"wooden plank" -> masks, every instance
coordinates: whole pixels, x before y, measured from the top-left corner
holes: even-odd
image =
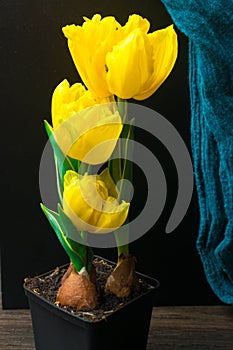
[[[162,307],[154,308],[151,323],[148,344],[148,350],[208,350],[220,349],[223,350],[233,350],[233,306],[220,306],[206,306]]]
[[[35,349],[34,345],[34,341],[30,314],[29,310],[0,310],[0,350],[33,350]]]
[[[156,307],[153,309],[147,350],[191,350],[233,350],[233,306],[220,306],[174,306]],[[4,310],[0,309],[0,350],[35,350],[31,323],[30,310]]]

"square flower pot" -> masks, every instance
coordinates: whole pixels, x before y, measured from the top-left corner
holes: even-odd
[[[99,321],[92,321],[73,314],[66,310],[50,302],[31,290],[24,284],[24,289],[25,293],[28,298],[31,314],[36,350],[108,350],[124,350],[135,349],[142,350],[146,349],[152,310],[154,303],[154,298],[159,285],[158,281],[136,271],[137,276],[149,285],[147,291],[131,300]],[[38,277],[42,277],[51,274],[52,271],[51,271]],[[111,264],[114,265],[111,261],[101,258]]]

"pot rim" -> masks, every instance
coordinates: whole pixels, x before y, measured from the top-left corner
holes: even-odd
[[[34,292],[26,286],[26,282],[24,282],[23,287],[27,296],[33,299],[34,302],[38,303],[46,309],[49,310],[53,309],[56,314],[62,317],[68,321],[73,323],[72,320],[78,320],[87,324],[100,324],[107,321],[109,319],[114,315],[118,314],[122,309],[130,305],[136,301],[156,291],[160,285],[160,282],[156,279],[149,276],[145,274],[135,271],[137,276],[142,279],[148,284],[149,288],[144,293],[133,298],[120,307],[116,310],[114,310],[111,314],[107,314],[104,319],[95,320],[91,320],[80,316],[76,314],[73,314],[69,311],[55,304],[48,300],[44,297]],[[94,255],[94,257],[105,261],[112,265],[116,265],[116,263],[110,260],[105,258],[98,255]],[[54,268],[42,274],[38,275],[38,277],[42,277],[46,276],[50,274],[54,271]],[[69,267],[69,263],[65,263],[67,264],[60,265],[59,268]]]

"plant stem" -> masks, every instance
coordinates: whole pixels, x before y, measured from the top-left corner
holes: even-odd
[[[118,142],[118,175],[118,180],[124,180],[125,176],[126,165],[127,159],[127,155],[124,153],[128,151],[127,150],[126,147],[122,145],[121,139],[119,139]],[[122,244],[121,242],[121,238],[118,232],[115,232],[115,237],[117,245],[118,255],[118,263],[116,264],[119,264],[121,259],[119,258],[123,255],[125,256],[129,256],[129,244]],[[123,129],[127,123],[127,100],[122,99],[118,97],[117,99],[119,112],[121,116],[123,124]],[[129,226],[127,225],[128,219],[126,220],[126,225],[120,229],[124,229],[124,232],[120,232],[122,236],[122,233],[125,239],[127,236],[127,240],[129,240]],[[122,185],[122,181],[119,191],[119,197],[121,200],[123,190]]]
[[[117,245],[118,257],[118,263],[119,265],[121,255],[123,254],[125,256],[129,256],[129,244],[126,244],[122,245],[121,240],[117,232],[115,232],[115,237]],[[126,230],[126,228],[125,227],[124,237],[126,234],[129,238],[129,234],[128,225]]]
[[[126,245],[120,246],[117,247],[118,253],[118,264],[119,264],[121,256],[123,255],[125,256],[129,256],[129,246],[127,243]]]

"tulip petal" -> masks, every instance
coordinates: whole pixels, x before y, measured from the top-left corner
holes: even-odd
[[[133,30],[138,29],[139,29],[146,35],[149,30],[150,26],[150,22],[145,18],[144,18],[139,15],[135,14],[128,16],[128,20],[126,23],[122,28],[122,35],[126,36],[130,34]]]
[[[97,178],[105,183],[108,189],[108,192],[110,196],[115,198],[117,199],[119,194],[117,190],[116,186],[111,176],[108,168],[106,168],[100,173],[102,174],[97,175]]]
[[[126,220],[128,213],[130,204],[123,201],[119,204],[118,200],[110,195],[110,192],[117,195],[117,191],[112,189],[113,183],[110,179],[106,169],[99,175],[95,176],[86,174],[82,176],[73,171],[67,171],[64,178],[63,206],[65,214],[69,217],[78,230],[82,230],[94,233],[108,233],[120,227]],[[104,182],[105,178],[108,181]]]
[[[141,88],[145,83],[148,78],[153,72],[152,57],[153,51],[146,35],[142,33],[140,29],[135,29],[122,41],[113,47],[113,50],[106,55],[106,62],[108,70],[107,75],[107,83],[111,93],[123,99],[128,99],[138,94]]]
[[[106,104],[104,105],[96,105],[94,106],[79,112],[61,124],[60,126],[56,131],[56,136],[63,151],[63,153],[67,154],[71,157],[90,164],[99,164],[108,160],[113,152],[115,148],[118,139],[121,133],[123,126],[119,112],[112,113],[112,104]],[[64,136],[68,134],[69,138]]]
[[[71,115],[80,110],[96,104],[96,100],[93,97],[90,92],[86,90],[84,86],[80,83],[76,83],[71,86],[67,80],[68,79],[64,79],[54,90],[52,97],[51,106],[52,122],[54,130],[65,120],[69,118]]]
[[[154,71],[150,78],[142,89],[140,94],[134,96],[135,99],[139,100],[143,100],[147,98],[153,94],[161,85],[169,75],[176,61],[178,52],[178,48],[177,35],[172,24],[164,29],[156,31],[147,35],[153,48]]]
[[[129,209],[130,204],[123,201],[122,204],[116,206],[115,201],[115,199],[112,204],[110,199],[110,201],[105,201],[105,205],[103,208],[102,213],[99,217],[99,219],[96,226],[97,226],[95,233],[104,233],[113,231],[117,229],[123,225],[128,215]]]
[[[76,227],[80,230],[85,231],[87,224],[94,225],[98,219],[99,213],[102,208],[102,200],[101,196],[97,193],[96,185],[95,176],[90,176],[86,175],[82,176],[72,171],[68,171],[65,175],[64,180],[63,205],[64,211],[69,217]]]
[[[114,102],[109,102],[112,98],[99,99],[95,99],[90,91],[85,89],[83,85],[79,83],[73,84],[71,87],[65,78],[55,89],[52,98],[52,120],[56,138],[63,153],[75,159],[91,164],[99,164],[108,160],[114,149],[123,127],[120,115],[116,110],[116,106]]]
[[[64,34],[68,41],[68,46],[73,60],[80,76],[87,88],[92,91],[94,95],[102,98],[110,95],[106,82],[106,76],[105,57],[107,52],[111,50],[113,45],[119,40],[119,36],[118,29],[122,26],[111,16],[105,17],[101,20],[101,16],[97,14],[90,20],[86,19],[82,26],[69,25],[62,28]]]

